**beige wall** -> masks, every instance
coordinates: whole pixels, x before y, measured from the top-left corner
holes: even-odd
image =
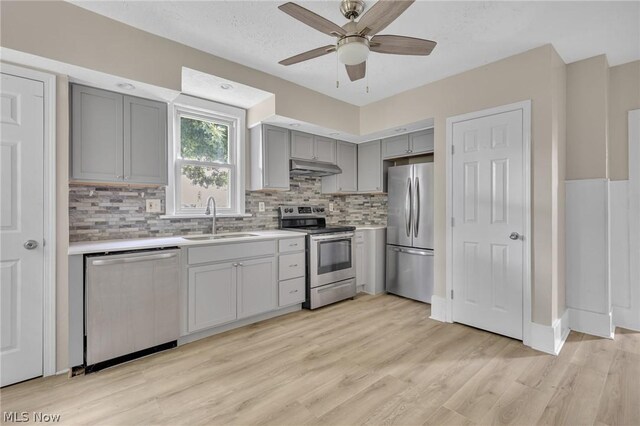
[[[361,108],[361,133],[368,133],[397,126],[429,117],[435,117],[435,231],[436,295],[445,296],[446,263],[445,258],[446,191],[445,156],[437,154],[445,151],[445,125],[447,117],[529,99],[532,99],[532,142],[533,280],[532,309],[534,322],[550,325],[555,317],[561,269],[557,265],[562,249],[557,234],[559,225],[554,218],[563,203],[558,198],[559,162],[557,149],[565,142],[559,136],[562,120],[554,121],[563,99],[554,96],[553,87],[559,85],[557,92],[561,92],[562,66],[552,46],[548,45],[399,94]]]
[[[183,66],[261,89],[276,95],[275,113],[282,116],[313,123],[327,128],[359,135],[359,108],[263,72],[252,69],[123,24],[65,2],[57,1],[1,1],[0,6],[0,42],[2,46],[94,70],[174,90],[180,91]]]
[[[628,180],[628,111],[640,108],[640,60],[609,68],[609,109],[608,113],[609,121],[609,177],[613,180]]]
[[[567,179],[581,179],[604,178],[608,177],[607,166],[607,128],[608,118],[607,114],[608,96],[608,79],[609,67],[605,54],[569,64],[567,70]]]

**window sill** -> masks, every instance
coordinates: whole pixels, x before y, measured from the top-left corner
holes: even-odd
[[[167,214],[159,216],[160,219],[194,219],[192,218],[199,219],[212,219],[212,216],[208,215],[200,214]],[[248,217],[252,217],[253,215],[249,213],[239,214],[241,213],[236,213],[232,214],[217,214],[215,218],[229,218]]]

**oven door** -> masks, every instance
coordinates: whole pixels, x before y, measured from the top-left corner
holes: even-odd
[[[355,277],[355,255],[354,232],[342,232],[344,233],[326,234],[314,236],[310,236],[309,264],[310,272],[310,287],[316,287]]]

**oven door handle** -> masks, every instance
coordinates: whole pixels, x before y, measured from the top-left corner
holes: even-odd
[[[322,236],[312,236],[310,237],[312,241],[323,241],[338,240],[348,238],[354,238],[355,234],[356,233],[350,232],[345,232],[343,233],[338,233]]]

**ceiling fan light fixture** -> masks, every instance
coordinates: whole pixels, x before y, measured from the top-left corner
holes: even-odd
[[[366,37],[358,36],[348,36],[339,40],[337,46],[337,52],[339,61],[346,65],[357,65],[367,60],[369,53],[369,42]]]

